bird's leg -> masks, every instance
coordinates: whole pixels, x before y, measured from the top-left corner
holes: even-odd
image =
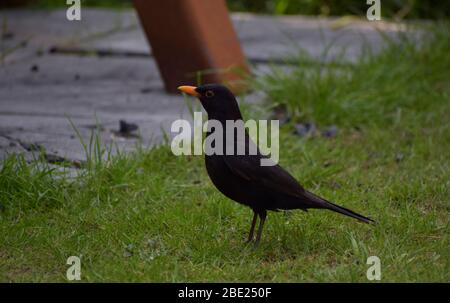
[[[260,213],[259,214],[260,218],[260,222],[256,239],[255,246],[256,247],[258,246],[260,241],[263,229],[263,228],[265,221],[267,213],[264,209],[264,212]]]
[[[254,214],[251,227],[250,230],[247,242],[245,243],[251,243],[249,242],[253,241],[254,235],[254,231],[257,219],[257,214],[254,210]]]

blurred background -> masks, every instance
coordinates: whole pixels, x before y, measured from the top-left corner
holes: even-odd
[[[82,256],[82,282],[168,282],[239,282],[367,282],[367,257],[378,256],[382,262],[382,282],[450,282],[449,270],[450,106],[450,1],[381,0],[381,21],[367,21],[368,0],[227,0],[229,15],[224,0],[81,0],[81,21],[68,21],[66,0],[0,0],[0,191],[0,282],[43,282],[66,281],[67,257]],[[245,249],[250,210],[231,202],[216,190],[205,172],[203,156],[175,156],[170,149],[172,122],[181,118],[192,122],[193,111],[201,111],[199,102],[165,89],[163,67],[167,66],[201,85],[207,75],[227,69],[227,64],[182,70],[184,64],[198,58],[211,65],[224,57],[247,63],[252,76],[244,78],[250,90],[237,96],[244,118],[280,120],[280,164],[306,187],[317,194],[377,220],[377,226],[361,226],[329,212],[272,213],[259,250]]]
[[[231,11],[241,11],[268,14],[282,15],[289,14],[314,15],[330,16],[353,15],[358,15],[365,16],[367,8],[366,1],[358,0],[342,0],[338,1],[326,0],[227,0],[228,6]],[[433,19],[448,18],[450,15],[450,1],[391,0],[381,2],[382,17],[399,20],[404,19]],[[57,0],[4,0],[0,3],[0,7],[27,6],[37,8],[48,8],[66,6],[65,1]],[[81,5],[96,7],[109,7],[124,8],[132,6],[132,1],[128,0],[83,0]]]

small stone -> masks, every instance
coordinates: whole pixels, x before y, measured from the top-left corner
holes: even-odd
[[[126,122],[125,120],[120,120],[119,123],[120,127],[119,128],[119,132],[123,134],[127,134],[138,129],[138,125],[133,123]]]
[[[14,38],[14,33],[10,32],[6,32],[2,34],[2,39],[7,40]]]
[[[28,151],[37,151],[41,150],[42,147],[38,144],[35,143],[21,142],[22,147]]]
[[[279,121],[279,125],[284,125],[290,122],[290,118],[288,116],[282,117],[281,117],[273,119],[270,120],[277,120]]]
[[[322,131],[322,136],[328,138],[335,137],[337,135],[338,131],[338,127],[335,125],[331,125]]]
[[[395,157],[395,161],[398,163],[402,161],[404,158],[404,154],[402,153],[397,153]]]
[[[45,154],[45,158],[48,163],[55,164],[59,164],[67,161],[66,159],[60,156],[53,154]]]
[[[330,160],[326,160],[323,165],[324,167],[328,167],[332,165],[333,163],[334,162]]]
[[[278,120],[280,125],[283,125],[290,122],[290,117],[288,116],[286,106],[282,105],[277,105],[273,110],[273,112],[271,116],[270,115],[270,120]]]
[[[125,249],[124,256],[125,257],[130,257],[134,255],[133,249],[134,251],[134,245],[132,244],[128,244]]]
[[[303,123],[299,123],[294,125],[295,131],[297,135],[301,137],[312,136],[316,131],[316,127],[314,123],[307,123],[301,124]]]
[[[31,66],[30,71],[33,72],[38,72],[39,70],[39,66],[36,64],[35,64]]]

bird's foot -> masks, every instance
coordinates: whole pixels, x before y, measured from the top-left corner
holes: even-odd
[[[259,247],[259,241],[254,241],[254,239],[247,239],[249,240],[245,241],[245,245],[248,246],[252,245],[251,246],[251,247],[254,251],[255,250]]]

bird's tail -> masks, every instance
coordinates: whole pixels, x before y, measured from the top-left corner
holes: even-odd
[[[375,221],[369,218],[359,214],[351,210],[335,204],[317,196],[309,192],[307,192],[307,196],[314,202],[314,206],[311,208],[322,208],[331,210],[348,216],[356,219],[365,223],[375,223]]]

